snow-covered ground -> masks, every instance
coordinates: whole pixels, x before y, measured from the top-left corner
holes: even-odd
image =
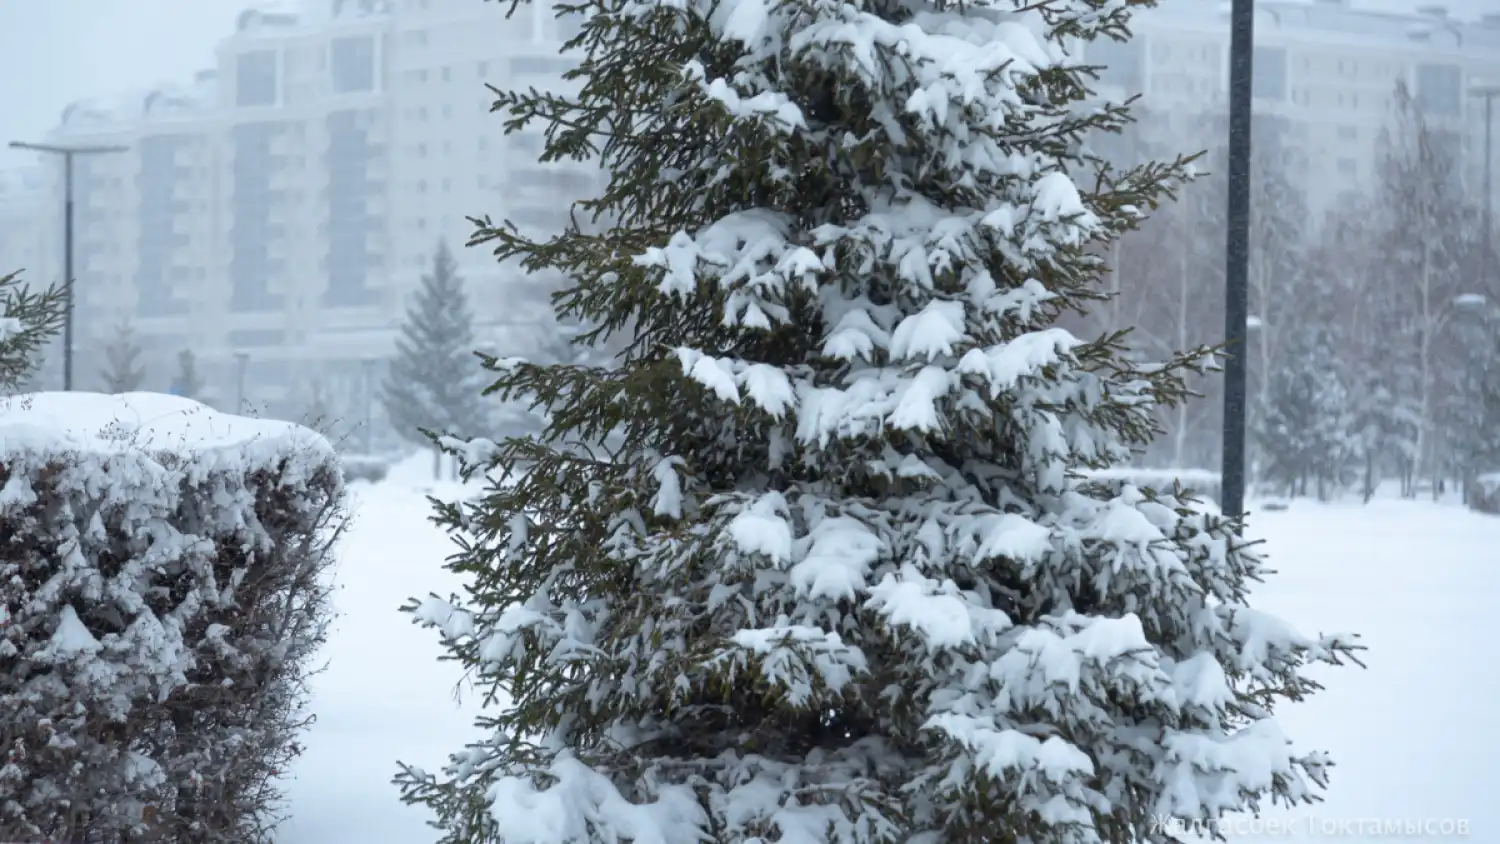
[[[421,481],[430,475],[430,457],[421,456],[395,469],[387,483],[354,485],[354,521],[342,545],[336,605],[340,613],[327,648],[327,671],[314,679],[316,721],[290,783],[290,818],[279,831],[278,844],[429,844],[437,839],[425,808],[403,805],[392,781],[399,761],[435,770],[476,734],[469,727],[477,708],[472,688],[454,699],[463,674],[458,664],[437,661],[441,650],[433,633],[416,628],[398,608],[409,598],[456,589],[456,579],[440,567],[452,548],[446,536],[427,520],[432,511],[424,496],[429,493],[451,500],[462,494],[460,486]]]
[[[1302,748],[1329,750],[1337,764],[1326,804],[1276,816],[1280,827],[1258,824],[1224,829],[1234,840],[1273,838],[1280,841],[1373,840],[1393,837],[1379,825],[1415,823],[1413,838],[1457,840],[1458,821],[1464,821],[1471,842],[1500,842],[1500,802],[1491,795],[1500,780],[1500,731],[1494,713],[1500,682],[1492,644],[1500,634],[1500,520],[1429,502],[1378,501],[1369,506],[1295,502],[1288,511],[1259,513],[1253,521],[1280,573],[1258,591],[1258,605],[1286,616],[1308,633],[1355,631],[1366,639],[1368,671],[1353,667],[1324,671],[1329,688],[1309,701],[1282,711],[1282,726]],[[402,805],[390,781],[399,759],[433,768],[470,738],[471,707],[454,703],[459,668],[438,661],[434,636],[411,626],[397,608],[406,598],[452,587],[440,565],[450,546],[430,522],[419,480],[428,464],[420,460],[401,468],[387,483],[357,488],[357,519],[342,549],[340,620],[327,652],[330,669],[317,679],[316,723],[292,784],[292,816],[279,837],[280,844],[428,844],[437,838],[421,809]],[[441,497],[459,494],[451,485],[436,491]]]
[[[1500,803],[1494,795],[1500,780],[1500,737],[1495,701],[1500,694],[1500,672],[1494,647],[1500,635],[1500,518],[1475,514],[1455,505],[1378,499],[1368,506],[1294,502],[1289,511],[1257,514],[1253,523],[1279,573],[1258,590],[1259,604],[1311,632],[1354,631],[1365,639],[1368,670],[1331,668],[1316,674],[1328,687],[1302,704],[1286,707],[1279,715],[1285,732],[1302,747],[1327,750],[1336,763],[1324,804],[1274,816],[1282,828],[1243,823],[1235,840],[1272,837],[1282,841],[1373,840],[1397,837],[1458,841],[1459,822],[1467,822],[1468,841],[1500,842]],[[1391,836],[1390,825],[1401,824],[1403,835]]]

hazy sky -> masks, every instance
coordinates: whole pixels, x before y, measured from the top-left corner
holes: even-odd
[[[187,81],[193,72],[211,64],[215,41],[231,33],[236,15],[250,0],[0,0],[0,149],[0,168],[25,163],[25,154],[2,148],[5,141],[37,139],[55,125],[62,108],[75,99],[149,86],[160,81]]]

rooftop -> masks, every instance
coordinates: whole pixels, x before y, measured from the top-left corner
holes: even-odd
[[[1257,36],[1270,31],[1307,33],[1309,40],[1425,48],[1446,53],[1468,53],[1500,61],[1500,0],[1467,0],[1447,6],[1435,4],[1417,6],[1397,0],[1257,0]],[[1163,4],[1140,15],[1140,22],[1146,26],[1176,26],[1227,28],[1231,2],[1195,2],[1191,0],[1164,0]]]

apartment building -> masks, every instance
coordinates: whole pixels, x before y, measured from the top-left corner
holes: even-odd
[[[1481,184],[1484,125],[1482,100],[1470,94],[1477,85],[1500,83],[1500,14],[1476,20],[1455,20],[1442,6],[1424,6],[1412,14],[1377,13],[1350,6],[1347,0],[1261,0],[1256,5],[1253,86],[1257,131],[1279,135],[1303,152],[1304,180],[1313,209],[1326,208],[1375,178],[1377,140],[1391,119],[1390,98],[1399,79],[1420,102],[1437,138],[1463,163],[1466,180],[1478,192]],[[1144,105],[1164,114],[1223,107],[1228,93],[1229,4],[1178,2],[1147,11],[1136,17],[1135,39],[1125,43],[1097,41],[1089,46],[1089,59],[1109,66],[1101,79],[1110,94],[1142,94]],[[1500,150],[1492,148],[1491,155],[1500,164]]]
[[[44,207],[48,181],[46,173],[39,166],[9,171],[0,171],[0,277],[19,270],[30,283],[45,284],[55,279],[58,257],[50,252],[57,228],[39,212]]]
[[[60,225],[47,217],[45,210],[49,206],[46,200],[49,179],[45,170],[39,166],[0,172],[0,277],[19,272],[22,283],[39,287],[55,283],[61,278]],[[61,386],[61,367],[42,368],[36,373],[35,383],[46,388]]]
[[[538,315],[517,306],[515,269],[498,266],[487,250],[462,248],[473,228],[465,217],[490,215],[540,229],[556,228],[571,201],[595,190],[600,172],[590,163],[537,164],[540,134],[505,136],[503,117],[489,113],[494,96],[485,86],[554,86],[573,61],[558,52],[571,31],[543,4],[523,7],[509,19],[503,5],[458,0],[311,0],[247,9],[218,47],[216,65],[187,85],[70,106],[50,139],[53,143],[109,143],[129,147],[125,154],[80,158],[76,177],[79,358],[96,358],[120,321],[131,320],[146,347],[153,389],[167,389],[177,352],[193,349],[218,401],[232,405],[240,396],[284,412],[316,384],[324,400],[343,405],[368,403],[374,362],[390,356],[400,316],[441,240],[457,251],[487,343],[506,353],[533,341]],[[46,192],[55,207],[62,194],[54,173]],[[91,385],[81,362],[79,385]]]

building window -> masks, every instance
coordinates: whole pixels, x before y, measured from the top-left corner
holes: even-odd
[[[533,157],[539,157],[545,149],[545,136],[539,132],[516,132],[507,136],[507,145],[513,151],[529,155]]]
[[[1426,114],[1441,117],[1458,117],[1462,112],[1462,71],[1457,65],[1420,64],[1415,67],[1414,77],[1416,100]]]
[[[369,92],[375,90],[376,57],[374,39],[368,36],[335,38],[330,48],[332,86],[335,93]]]
[[[424,46],[427,44],[427,32],[424,30],[414,30],[406,33],[404,38],[406,45],[415,47]]]
[[[581,34],[585,19],[583,15],[577,12],[564,12],[557,15],[555,19],[555,27],[558,41],[565,43],[570,42]]]
[[[1430,132],[1433,156],[1440,168],[1450,168],[1456,172],[1460,169],[1463,158],[1463,146],[1462,139],[1459,133],[1453,131],[1439,130],[1434,130]]]
[[[1350,126],[1339,126],[1337,132],[1338,138],[1342,141],[1354,141],[1358,139],[1358,131],[1356,127]]]
[[[443,66],[440,70],[442,82],[451,82],[451,68],[447,66]]]
[[[1122,42],[1102,36],[1086,44],[1085,64],[1098,67],[1099,81],[1103,84],[1119,87],[1131,93],[1138,93],[1144,86],[1143,62],[1145,46],[1144,42],[1137,38]]]
[[[1288,94],[1288,56],[1285,48],[1256,46],[1253,52],[1254,71],[1252,76],[1253,94],[1255,98],[1276,102],[1286,101]]]
[[[236,105],[243,107],[275,106],[278,98],[278,54],[270,49],[239,54],[236,61]]]
[[[550,74],[559,76],[577,67],[576,62],[565,58],[546,56],[521,56],[512,59],[510,65],[511,73],[516,75],[531,74]]]
[[[1348,158],[1340,158],[1337,165],[1339,173],[1342,175],[1351,177],[1357,175],[1358,170],[1356,160]]]
[[[1252,141],[1253,149],[1273,152],[1286,150],[1292,145],[1291,128],[1290,122],[1286,118],[1274,115],[1256,114],[1252,116]]]

